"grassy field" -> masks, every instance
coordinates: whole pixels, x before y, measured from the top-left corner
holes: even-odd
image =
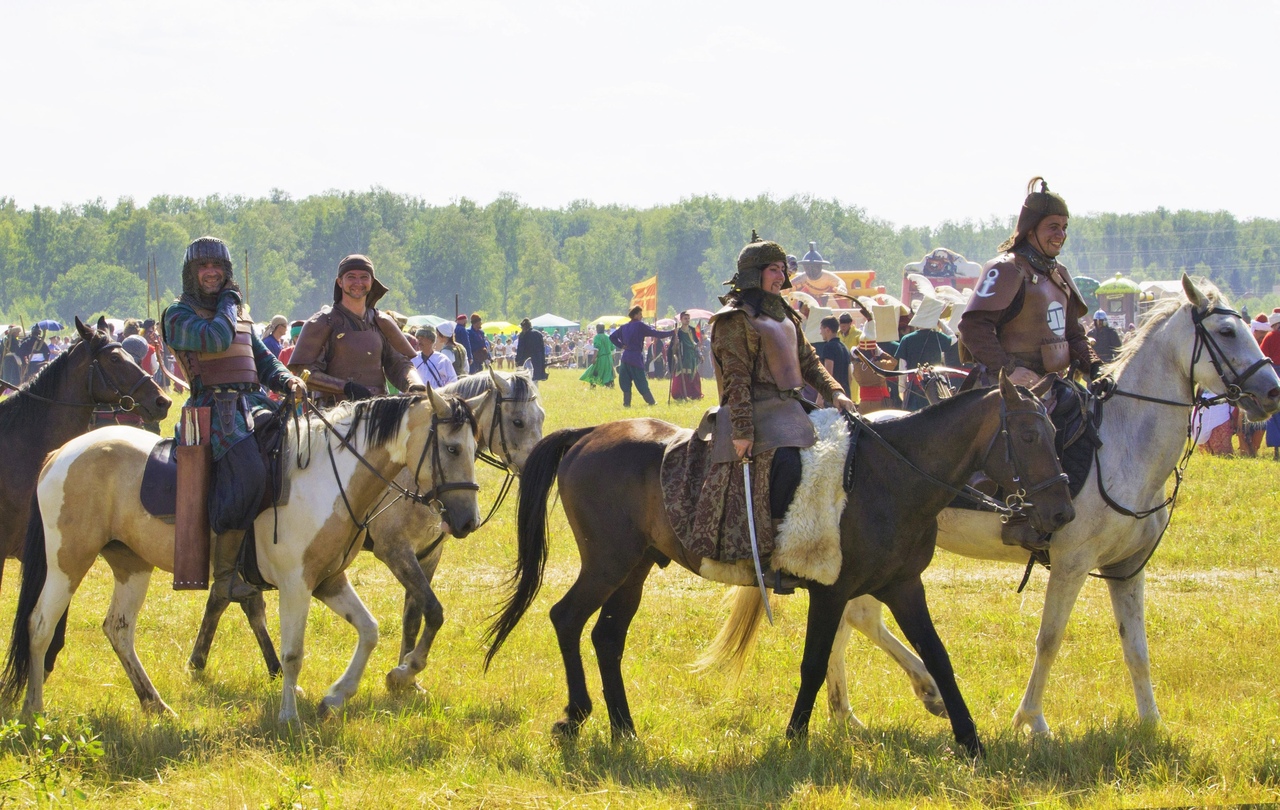
[[[354,630],[315,601],[309,628],[301,728],[277,728],[278,683],[269,681],[241,614],[228,612],[204,675],[192,678],[183,667],[203,606],[203,594],[175,593],[167,574],[157,573],[139,632],[139,656],[178,718],[145,716],[100,628],[112,585],[109,570],[99,562],[72,602],[67,648],[46,688],[47,717],[21,728],[8,706],[0,732],[0,798],[4,806],[275,807],[503,806],[546,807],[799,806],[1178,806],[1280,800],[1280,702],[1275,662],[1280,632],[1276,537],[1280,464],[1196,456],[1173,526],[1149,568],[1147,595],[1153,671],[1163,725],[1139,726],[1103,583],[1086,584],[1050,682],[1045,710],[1055,736],[1039,740],[1008,730],[1030,668],[1046,575],[1039,570],[1023,594],[1014,593],[1021,570],[941,555],[926,575],[931,605],[990,756],[976,765],[953,754],[949,725],[923,711],[892,661],[858,637],[849,648],[850,690],[866,730],[834,725],[821,694],[808,741],[788,745],[782,733],[795,696],[807,598],[803,591],[778,601],[778,626],[766,629],[745,677],[736,682],[688,668],[723,619],[722,588],[674,568],[653,574],[623,662],[640,740],[612,743],[589,642],[583,646],[596,712],[576,744],[557,745],[548,732],[566,700],[562,666],[547,612],[576,575],[576,551],[559,509],[553,518],[551,557],[544,591],[487,674],[481,669],[483,627],[499,602],[514,555],[514,497],[490,526],[466,541],[450,540],[435,584],[447,615],[417,694],[388,694],[381,677],[396,664],[401,590],[387,569],[366,554],[350,570],[353,583],[381,622],[382,637],[361,690],[343,717],[318,722],[314,703],[345,666],[355,643]],[[544,390],[548,430],[649,414],[691,427],[702,410],[698,403],[622,410],[618,390],[584,390],[573,372],[554,370]],[[21,568],[10,560],[0,598],[0,615],[11,621]],[[486,506],[498,479],[483,467],[481,503]]]

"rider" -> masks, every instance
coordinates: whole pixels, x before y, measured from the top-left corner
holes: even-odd
[[[161,319],[164,340],[173,351],[191,387],[190,406],[211,407],[211,442],[214,462],[213,481],[209,495],[209,514],[215,538],[212,556],[214,581],[210,589],[233,601],[245,600],[258,592],[236,572],[236,561],[244,534],[256,516],[267,482],[267,469],[253,438],[253,420],[270,412],[271,406],[262,386],[280,393],[305,394],[306,386],[276,359],[257,336],[252,321],[242,315],[242,295],[234,280],[229,250],[222,240],[206,235],[195,240],[186,249],[182,273],[183,295],[166,308]]]
[[[724,305],[712,318],[711,348],[721,400],[710,458],[717,469],[728,463],[736,471],[738,461],[750,460],[754,502],[768,501],[771,521],[756,521],[759,545],[771,548],[778,523],[783,518],[801,479],[800,449],[812,446],[817,437],[799,393],[804,384],[812,385],[825,401],[844,411],[854,411],[854,403],[821,364],[813,347],[803,336],[800,317],[779,294],[789,287],[786,252],[775,242],[761,240],[753,230],[752,239],[738,254],[736,275],[726,284],[731,290],[720,300]],[[741,473],[724,477],[727,487],[718,497],[738,501],[732,513],[745,514],[746,502]],[[745,525],[735,528],[725,525],[725,532],[745,537]]]
[[[1069,215],[1067,205],[1060,195],[1050,192],[1042,177],[1032,179],[1013,234],[1000,246],[1001,254],[985,264],[974,293],[965,310],[958,329],[962,345],[978,364],[979,380],[992,385],[1000,369],[1016,384],[1031,387],[1050,372],[1067,378],[1072,367],[1095,378],[1101,365],[1079,320],[1089,311],[1065,267],[1056,260],[1066,240]]]
[[[1066,240],[1069,215],[1065,199],[1049,190],[1042,177],[1033,177],[1013,235],[1000,246],[1003,253],[986,263],[958,328],[962,347],[979,363],[967,383],[992,383],[1001,369],[1010,381],[1030,388],[1051,372],[1068,379],[1073,369],[1096,379],[1102,364],[1090,344],[1080,320],[1089,311],[1065,267],[1056,260]],[[1009,545],[1019,545],[1034,551],[1045,551],[1049,545],[1048,537],[1034,532],[1024,516],[1014,516],[1002,528],[1002,540]]]
[[[386,395],[388,380],[400,390],[411,393],[426,392],[426,387],[411,361],[416,353],[394,320],[374,307],[389,290],[376,278],[371,260],[364,255],[354,254],[340,260],[333,290],[333,307],[325,306],[303,325],[288,367],[295,373],[309,372],[308,385],[318,394],[317,401],[326,404]]]

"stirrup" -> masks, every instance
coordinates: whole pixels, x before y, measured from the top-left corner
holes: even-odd
[[[806,581],[801,578],[789,574],[785,574],[780,570],[772,570],[765,573],[765,585],[778,595],[791,595]]]

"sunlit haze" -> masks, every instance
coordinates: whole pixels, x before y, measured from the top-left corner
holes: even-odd
[[[1276,136],[1280,115],[1272,90],[1280,3],[1107,2],[1103,3],[950,2],[626,3],[469,0],[465,2],[34,2],[7,0],[2,5],[9,76],[1,106],[0,193],[25,208],[130,196],[141,205],[155,195],[293,195],[381,187],[440,205],[465,196],[483,204],[508,191],[532,206],[558,207],[578,199],[645,207],[699,194],[732,197],[811,195],[860,206],[877,219],[913,225],[1015,214],[1029,176],[1042,173],[1078,213],[1183,208],[1230,211],[1239,217],[1280,217]]]

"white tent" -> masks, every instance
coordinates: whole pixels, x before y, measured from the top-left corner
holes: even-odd
[[[530,323],[534,328],[543,329],[564,329],[575,328],[579,326],[578,322],[568,320],[550,313],[546,313],[536,318],[531,319]]]

